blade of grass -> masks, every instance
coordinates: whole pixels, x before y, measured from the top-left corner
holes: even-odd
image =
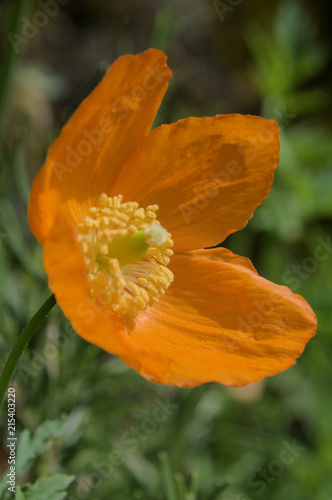
[[[0,135],[2,132],[5,121],[5,116],[8,104],[15,66],[18,56],[18,52],[11,43],[7,35],[5,44],[0,81]],[[14,34],[18,36],[20,33],[22,18],[29,13],[35,0],[16,0],[12,5],[11,20],[8,33]]]
[[[182,473],[176,473],[174,476],[175,481],[177,489],[179,500],[186,500],[186,487],[184,477]]]
[[[24,130],[18,131],[15,139],[15,143],[13,157],[13,167],[16,183],[22,199],[26,205],[28,203],[30,190],[31,188],[27,173],[25,162],[25,146],[26,134]]]
[[[230,484],[230,482],[226,480],[223,481],[216,485],[216,487],[212,494],[208,497],[208,500],[217,500],[219,497],[220,493],[222,493]]]
[[[167,500],[178,500],[175,481],[174,476],[172,472],[168,454],[164,451],[160,451],[159,456],[160,461],[161,465],[161,470],[162,480],[164,487],[166,495]]]
[[[187,495],[187,500],[195,500],[197,495],[198,489],[199,477],[197,469],[196,469],[192,471],[190,487]]]

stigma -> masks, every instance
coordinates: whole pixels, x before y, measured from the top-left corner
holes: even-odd
[[[170,261],[173,243],[171,236],[160,224],[156,217],[159,205],[151,205],[144,209],[135,202],[122,203],[122,194],[111,198],[102,193],[95,206],[90,208],[88,213],[78,225],[78,232],[77,239],[80,251],[85,263],[90,295],[99,306],[109,308],[121,315],[127,314],[134,317],[141,311],[154,304],[162,296],[173,281],[173,274],[167,267]]]

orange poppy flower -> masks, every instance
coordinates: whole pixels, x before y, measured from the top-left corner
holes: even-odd
[[[205,249],[218,244],[231,233],[244,227],[257,207],[268,194],[278,160],[278,128],[275,122],[252,116],[230,115],[186,119],[150,130],[171,74],[162,51],[151,49],[135,56],[127,55],[116,60],[102,81],[82,103],[51,146],[46,162],[34,181],[28,209],[31,230],[43,247],[43,263],[58,303],[78,334],[88,341],[121,358],[152,382],[189,387],[212,381],[234,386],[247,384],[277,373],[293,365],[316,330],[316,318],[306,301],[283,286],[276,285],[259,276],[249,260],[222,248]]]

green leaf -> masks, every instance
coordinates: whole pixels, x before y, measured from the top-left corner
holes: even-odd
[[[29,430],[24,430],[21,434],[18,444],[16,467],[17,479],[25,472],[27,471],[32,461],[40,454],[49,448],[51,444],[51,439],[58,438],[63,434],[65,419],[60,419],[58,420],[44,422],[36,431],[32,438]]]
[[[6,234],[6,244],[9,248],[11,252],[20,262],[23,268],[38,278],[42,277],[42,274],[39,266],[37,267],[31,259],[31,256],[27,249],[22,222],[21,216],[11,200],[7,199],[2,199],[0,205],[0,220],[1,228],[0,232]]]
[[[16,183],[22,199],[27,205],[29,199],[29,195],[31,188],[31,182],[29,181],[25,159],[26,155],[26,136],[25,132],[20,130],[17,134],[15,138],[15,146],[13,149],[13,158],[12,162]]]
[[[228,487],[230,483],[226,480],[218,484],[214,490],[208,498],[208,500],[217,500],[219,497],[221,492],[222,492]]]
[[[48,478],[41,478],[36,481],[33,485],[27,485],[26,490],[26,500],[45,500],[46,498],[49,500],[60,500],[64,499],[67,493],[66,488],[75,480],[75,476],[72,476],[64,474],[56,474]]]
[[[15,500],[26,500],[26,498],[24,494],[19,486],[16,487],[15,496]]]
[[[30,468],[31,462],[37,458],[40,454],[48,449],[52,445],[51,440],[59,437],[64,433],[65,418],[52,421],[46,421],[38,428],[32,437],[29,430],[24,430],[21,434],[18,441],[16,463],[16,478],[17,480]],[[3,498],[3,494],[7,489],[7,472],[6,470],[0,482],[0,498]],[[26,497],[26,494],[19,490],[16,495],[19,500],[25,500],[33,497]],[[59,495],[54,497],[54,500],[62,499],[64,497]]]

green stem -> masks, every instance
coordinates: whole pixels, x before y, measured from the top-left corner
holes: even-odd
[[[18,55],[18,49],[15,49],[10,40],[7,36],[4,51],[2,65],[2,69],[0,81],[0,134],[4,123],[5,114],[8,103],[8,97],[10,92],[16,60]],[[33,4],[34,0],[16,0],[12,6],[12,18],[7,35],[13,33],[16,37],[20,36],[22,19],[30,10]]]
[[[7,388],[22,353],[29,342],[32,336],[38,327],[55,305],[56,301],[55,296],[52,294],[35,314],[18,338],[11,351],[6,362],[0,377],[0,411],[2,406],[2,405]]]
[[[159,457],[161,465],[161,474],[166,495],[167,500],[178,500],[175,481],[171,468],[170,461],[167,452],[163,451],[159,451]]]
[[[181,473],[175,473],[174,476],[174,478],[177,490],[179,500],[186,500],[186,488],[183,474]]]

